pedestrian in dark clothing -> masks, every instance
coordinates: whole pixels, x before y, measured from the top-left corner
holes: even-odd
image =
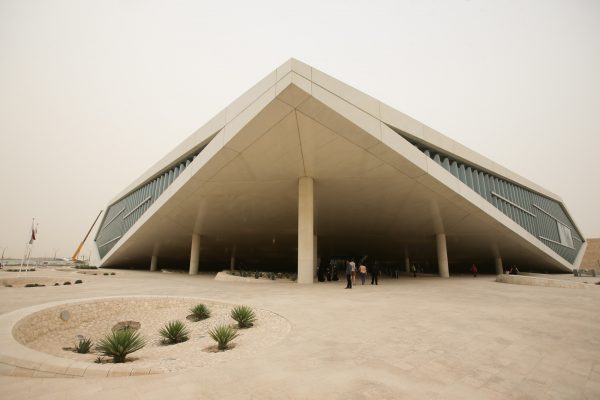
[[[413,273],[414,278],[416,278],[417,275],[416,270],[417,272],[416,267],[414,264],[413,264],[412,263],[411,270]]]
[[[474,277],[478,276],[477,275],[478,270],[477,269],[476,265],[473,263],[470,270]]]
[[[346,260],[346,271],[347,285],[345,289],[352,289],[352,269],[353,269],[351,264],[350,261]]]
[[[373,265],[371,268],[371,273],[372,279],[371,284],[374,285],[372,284],[378,285],[379,265],[377,261],[376,260],[373,264]]]

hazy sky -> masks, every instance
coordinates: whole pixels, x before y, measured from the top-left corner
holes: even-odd
[[[156,161],[251,86],[290,57],[298,58],[411,116],[561,196],[585,237],[600,237],[600,21],[600,1],[331,1],[273,2],[255,1],[56,1],[0,0],[0,251],[7,246],[6,256],[21,258],[33,216],[40,224],[33,256],[71,255],[100,209],[106,208],[107,202]],[[89,240],[83,253],[87,256],[93,243]]]

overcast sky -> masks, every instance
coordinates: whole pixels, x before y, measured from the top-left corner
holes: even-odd
[[[21,257],[33,217],[40,223],[33,256],[71,256],[97,214],[119,192],[176,145],[277,66],[293,56],[337,78],[407,114],[561,196],[585,237],[600,237],[600,154],[600,1],[330,1],[274,2],[256,1],[58,1],[0,0],[0,252],[6,247],[6,256]],[[83,253],[87,257],[93,244],[89,239]]]

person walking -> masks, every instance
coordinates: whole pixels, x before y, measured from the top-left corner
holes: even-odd
[[[352,289],[352,266],[350,261],[346,260],[346,273],[347,285],[345,289]]]
[[[476,266],[475,263],[473,263],[470,269],[470,271],[473,275],[473,277],[476,277],[478,271]]]
[[[361,264],[360,262],[359,270],[361,282],[362,285],[366,284],[365,283],[366,278],[367,274],[367,268],[364,262],[362,262]]]
[[[371,266],[371,273],[372,279],[371,284],[374,285],[372,284],[378,285],[379,266],[378,261],[376,261],[373,264],[372,268]]]
[[[417,274],[416,275],[416,270],[417,272],[415,264],[412,264],[411,267],[411,271],[413,274],[414,278],[416,278]]]

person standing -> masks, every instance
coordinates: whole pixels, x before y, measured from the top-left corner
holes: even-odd
[[[352,284],[355,285],[356,271],[356,265],[354,261],[354,259],[350,259],[351,270],[351,274]]]
[[[361,282],[362,285],[366,284],[365,283],[366,278],[367,274],[367,268],[364,262],[362,262],[361,264],[360,262],[359,270]]]
[[[470,270],[471,272],[472,274],[473,272],[473,277],[476,277],[478,271],[475,263],[473,263]]]
[[[411,268],[411,272],[413,273],[414,278],[416,278],[417,274],[416,275],[416,270],[417,272],[415,264],[412,264]]]
[[[346,260],[346,273],[347,285],[345,289],[352,289],[352,266],[350,261]]]
[[[372,268],[371,266],[371,273],[372,279],[371,284],[374,285],[372,284],[378,285],[379,266],[378,261],[376,261],[373,264]]]

